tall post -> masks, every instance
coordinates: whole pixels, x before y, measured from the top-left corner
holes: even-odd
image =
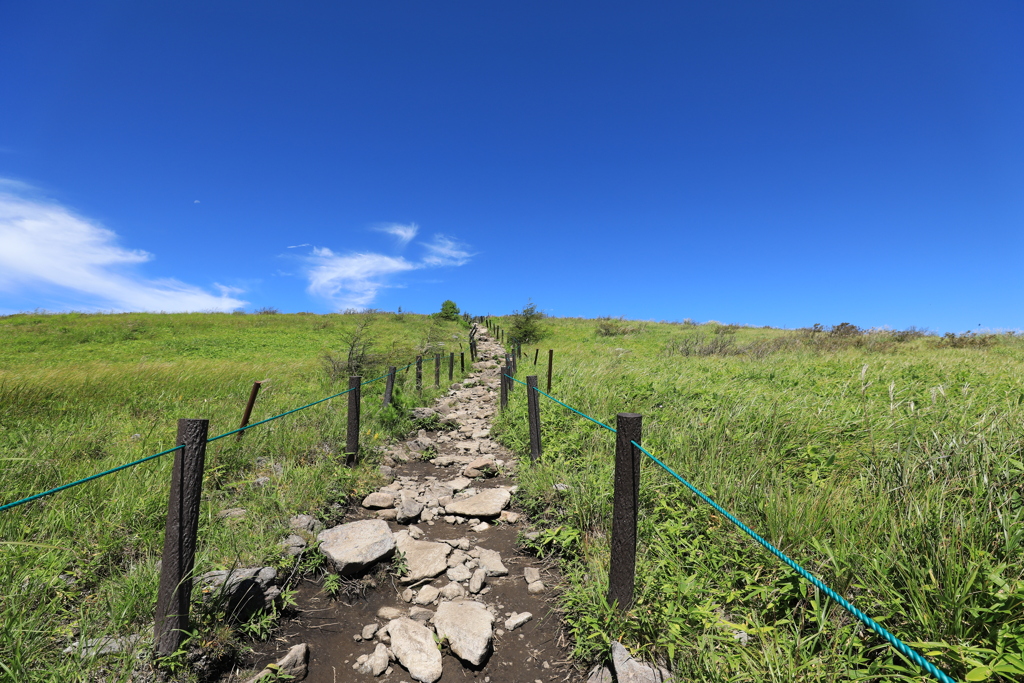
[[[244,427],[248,424],[256,400],[261,387],[261,381],[256,381],[253,384],[239,427],[240,429]],[[242,430],[237,433],[236,441],[240,441],[245,432]]]
[[[554,353],[553,349],[549,349],[548,358],[547,385],[547,393],[550,394],[552,389],[552,381],[553,361],[553,357]]]
[[[641,443],[642,415],[629,413],[618,413],[617,420],[616,449],[614,483],[614,506],[613,510],[608,602],[617,606],[618,611],[625,612],[632,606],[635,581],[636,535],[640,474],[640,452],[631,442]]]
[[[415,364],[416,366],[416,388],[417,392],[422,392],[422,356],[417,356]]]
[[[500,407],[502,411],[506,409],[508,401],[508,384],[509,380],[507,376],[509,369],[506,365],[500,368]]]
[[[529,422],[530,450],[531,459],[534,463],[541,457],[542,453],[540,420],[539,409],[539,395],[536,390],[538,385],[538,376],[527,376],[527,397]]]
[[[346,465],[352,467],[356,465],[358,461],[361,399],[361,376],[350,376],[349,381],[346,449]]]
[[[453,382],[454,372],[454,363],[455,353],[451,351],[449,356],[448,373],[448,378],[449,382]]]
[[[156,654],[167,657],[179,649],[190,627],[189,612],[205,458],[209,421],[202,419],[180,419],[177,428],[177,444],[185,447],[175,452],[172,472],[154,630]]]
[[[460,372],[464,373],[465,371],[465,354],[464,352],[460,352]]]
[[[538,361],[539,353],[539,346],[535,351],[535,357],[534,355],[533,365],[536,366]]]
[[[384,407],[388,406],[391,402],[397,369],[396,366],[390,366],[388,370],[382,406]]]

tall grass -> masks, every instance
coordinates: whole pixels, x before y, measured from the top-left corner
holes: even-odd
[[[361,322],[372,319],[368,338],[379,352],[373,373],[402,354],[410,361],[416,352],[455,348],[466,333],[460,326],[419,316],[361,315],[304,316],[160,315],[73,315],[0,317],[5,346],[0,352],[0,500],[7,502],[117,466],[174,445],[176,418],[208,418],[211,436],[236,428],[252,381],[265,380],[252,420],[261,420],[345,389],[345,379],[333,382],[323,355],[343,348],[347,334]],[[172,455],[168,455],[0,513],[0,680],[126,680],[148,642],[153,617]],[[380,409],[383,381],[363,387],[362,464],[352,470],[344,466],[346,399],[342,397],[249,430],[241,441],[231,437],[209,444],[196,571],[266,564],[292,569],[278,546],[291,515],[310,512],[327,521],[340,520],[350,499],[378,483],[379,452],[389,439],[411,429],[403,408],[430,401],[440,391],[429,386],[417,397],[411,374],[399,373],[396,408]],[[91,660],[60,654],[75,639],[143,633],[138,651]],[[243,520],[221,520],[216,513],[235,506],[249,511]]]
[[[918,644],[953,675],[976,680],[1020,680],[1024,675],[1024,558],[1022,517],[1024,388],[1024,343],[1002,334],[983,346],[953,346],[919,335],[855,338],[843,343],[772,330],[732,329],[737,340],[720,353],[680,355],[677,350],[716,336],[714,327],[647,323],[631,334],[610,337],[592,321],[548,320],[550,346],[556,350],[555,396],[610,425],[619,411],[644,414],[644,445],[681,475],[903,639]],[[581,657],[604,655],[611,639],[621,639],[652,657],[669,660],[684,680],[735,681],[929,680],[917,668],[754,543],[652,463],[645,462],[642,473],[636,604],[624,615],[606,606],[614,443],[611,435],[547,400],[543,404],[544,461],[521,472],[525,503],[550,521],[539,542],[542,552],[557,553],[572,584],[563,598]],[[505,442],[524,453],[527,437],[523,393],[518,391],[497,426]]]

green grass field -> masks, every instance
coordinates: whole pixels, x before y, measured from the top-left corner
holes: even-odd
[[[556,349],[553,396],[614,427],[616,412],[637,412],[644,416],[644,445],[673,469],[860,608],[959,680],[1024,681],[1024,531],[1022,503],[1024,484],[1024,341],[1011,335],[945,338],[921,336],[914,331],[862,334],[848,328],[799,332],[717,325],[665,324],[609,320],[547,319],[548,338],[524,348],[518,379],[537,373],[543,388],[546,348]],[[562,598],[581,658],[600,658],[615,638],[650,657],[670,661],[682,681],[744,681],[933,680],[830,601],[646,458],[642,471],[636,604],[624,615],[607,606],[614,436],[541,396],[545,457],[538,466],[520,468],[525,505],[548,520],[538,544],[541,552],[557,555],[571,584]],[[505,443],[525,456],[528,450],[525,392],[518,385],[496,427]],[[532,367],[535,345],[543,349],[538,367]]]
[[[378,313],[335,315],[128,314],[118,315],[17,315],[0,318],[0,503],[6,503],[172,447],[178,418],[209,418],[211,436],[237,428],[253,380],[266,380],[251,421],[255,422],[346,389],[350,357],[367,380],[384,373],[388,365],[406,365],[420,352],[457,351],[465,347],[467,327],[426,316]],[[0,513],[0,680],[125,680],[136,663],[133,653],[84,661],[60,653],[77,638],[143,633],[148,644],[154,609],[172,455],[163,457]],[[363,464],[351,470],[344,466],[346,398],[342,397],[249,430],[241,442],[226,437],[208,449],[197,562],[197,572],[262,563],[293,569],[278,547],[291,515],[310,512],[327,521],[339,519],[350,499],[377,484],[378,447],[413,428],[402,408],[431,403],[435,395],[432,364],[425,364],[423,395],[415,395],[412,372],[399,374],[396,408],[380,410],[383,381],[364,387],[362,432]],[[197,638],[233,649],[250,637],[265,637],[273,623],[265,620],[226,634],[211,623]],[[216,518],[219,510],[244,507],[250,515],[234,524]],[[262,475],[271,478],[264,486],[252,484]]]

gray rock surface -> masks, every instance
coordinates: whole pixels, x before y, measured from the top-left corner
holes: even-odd
[[[388,650],[385,645],[378,643],[374,651],[371,655],[362,655],[357,662],[354,668],[360,673],[373,675],[374,677],[379,676],[387,669],[389,662]]]
[[[451,601],[442,603],[438,608],[434,618],[435,629],[439,638],[447,638],[450,648],[455,655],[475,666],[481,665],[490,653],[491,646],[493,617],[484,605],[475,601]]]
[[[541,580],[540,575],[539,569],[532,567],[525,567],[524,570],[524,577],[527,584],[530,584]]]
[[[308,672],[309,646],[305,642],[289,649],[285,656],[278,660],[273,668],[269,666],[265,668],[253,677],[247,680],[246,683],[256,683],[265,679],[270,680],[281,680],[283,674],[291,681],[297,682],[303,680]]]
[[[372,623],[364,626],[361,633],[361,637],[365,640],[369,640],[373,638],[379,628],[378,624]]]
[[[608,666],[599,664],[592,669],[587,679],[586,683],[614,683],[612,672]]]
[[[509,618],[505,622],[505,629],[508,631],[512,631],[531,620],[533,615],[529,612],[517,613],[513,612]]]
[[[447,557],[452,549],[448,544],[414,540],[406,533],[400,532],[395,535],[398,550],[405,555],[405,562],[408,570],[402,581],[406,583],[410,583],[439,575],[447,569]]]
[[[428,605],[438,598],[440,591],[439,589],[431,585],[425,585],[415,597],[414,602],[419,605]]]
[[[508,574],[508,570],[503,563],[499,552],[478,547],[474,548],[473,554],[476,557],[480,567],[485,569],[487,577],[500,576],[504,576]]]
[[[466,596],[466,591],[460,583],[455,582],[451,582],[440,590],[440,597],[447,600],[453,600]]]
[[[339,574],[344,576],[356,574],[378,561],[389,558],[395,550],[396,541],[386,522],[382,520],[362,520],[337,526],[321,532],[317,538],[321,543],[320,550],[334,565]]]
[[[451,581],[457,582],[469,580],[472,575],[471,571],[463,564],[460,564],[448,569],[446,574],[447,578]]]
[[[363,508],[374,509],[381,509],[394,507],[395,497],[391,492],[384,492],[378,491],[370,494],[364,498],[361,504]]]
[[[402,500],[395,506],[397,511],[396,520],[399,523],[406,523],[417,520],[425,506],[413,497],[403,495]]]
[[[485,584],[486,570],[482,568],[477,568],[473,573],[469,585],[469,591],[475,594],[480,592]]]
[[[311,515],[295,515],[289,521],[289,525],[292,530],[298,532],[307,532],[315,534],[323,530],[324,526],[321,522]]]
[[[399,618],[389,622],[386,628],[391,640],[391,649],[400,663],[407,669],[412,678],[423,683],[434,683],[442,676],[442,657],[434,641],[432,632],[424,626],[408,618]]]
[[[617,683],[663,683],[673,680],[670,673],[666,670],[651,664],[641,662],[633,658],[625,647],[618,642],[612,642],[612,663]]]
[[[460,500],[454,501],[445,507],[446,514],[470,517],[476,517],[491,518],[499,516],[501,512],[508,504],[512,495],[505,489],[499,488],[485,490],[473,496]]]

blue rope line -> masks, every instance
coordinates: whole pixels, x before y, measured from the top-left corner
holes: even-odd
[[[167,454],[183,448],[183,444],[175,447],[82,479],[0,506],[0,511],[2,511],[72,487],[127,468]],[[328,397],[244,427],[207,439],[207,443],[212,442],[285,416],[350,392],[352,388]],[[365,386],[385,378],[389,373],[375,379],[364,382],[359,386]],[[402,369],[409,367],[411,363]]]
[[[183,444],[175,447],[108,470],[49,490],[0,506],[0,511],[6,510],[37,499],[72,487],[127,468],[167,454],[183,448]]]
[[[942,683],[957,683],[952,678],[929,662],[924,657],[854,606],[771,544],[758,535],[702,492],[688,482],[635,441],[630,442],[637,448],[716,510],[776,557],[783,562],[841,606],[884,639],[897,650],[909,658]]]
[[[552,400],[573,412],[598,425],[616,434],[617,430],[581,412],[557,399],[536,387],[535,389],[538,393]],[[506,377],[525,386],[529,386],[523,382],[509,375],[503,373],[505,377]]]

